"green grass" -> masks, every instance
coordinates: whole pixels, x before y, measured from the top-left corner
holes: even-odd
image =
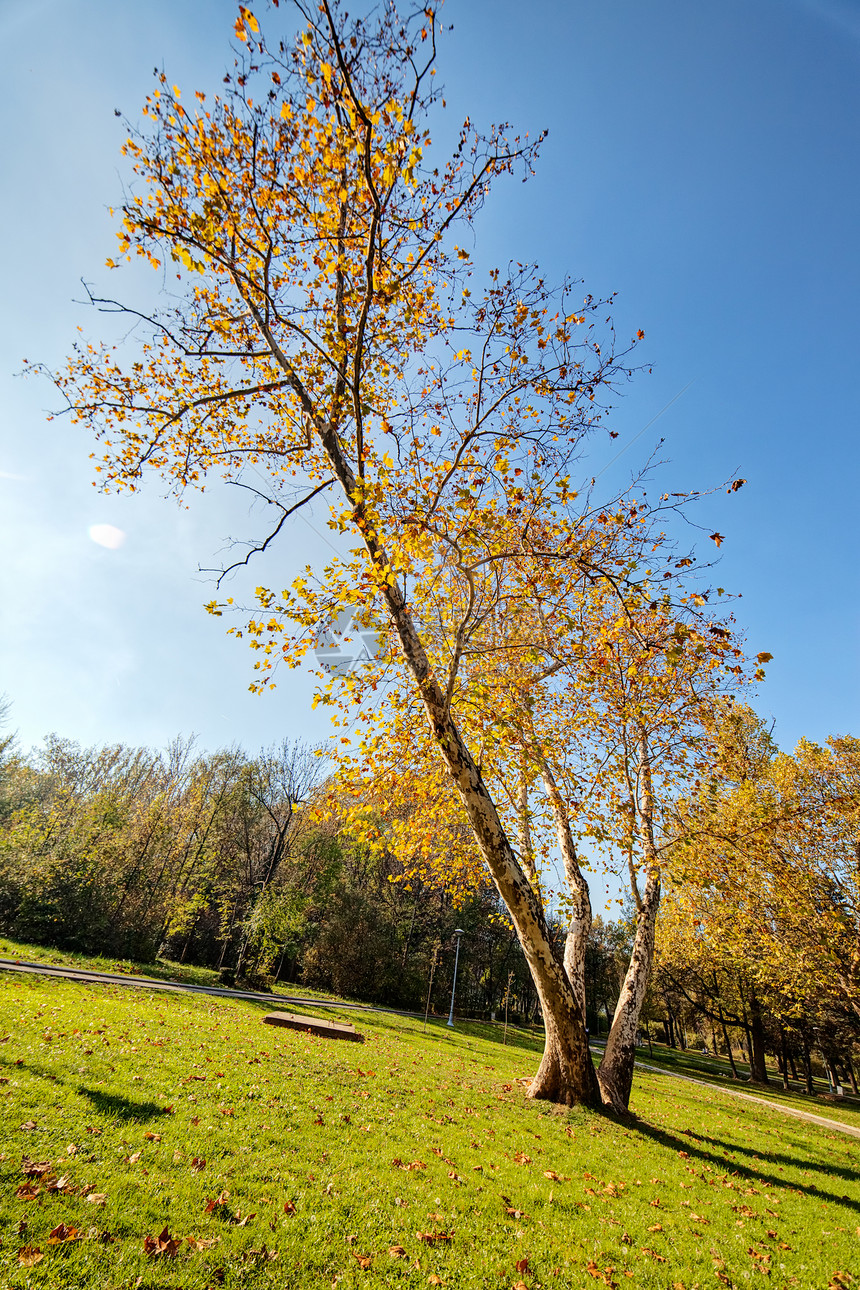
[[[724,1059],[706,1056],[689,1050],[682,1051],[655,1044],[651,1055],[647,1047],[637,1050],[637,1057],[640,1062],[691,1077],[721,1084],[727,1088],[742,1092],[799,1110],[860,1127],[860,1099],[849,1096],[838,1098],[826,1092],[828,1086],[819,1080],[815,1082],[816,1093],[811,1096],[802,1091],[801,1086],[793,1082],[789,1090],[783,1090],[780,1073],[769,1069],[770,1085],[749,1084],[744,1077],[747,1069],[736,1062],[741,1079],[733,1079],[728,1062]]]
[[[0,937],[0,958],[16,959],[51,966],[78,968],[100,972],[142,976],[173,983],[221,988],[223,984],[216,969],[181,963],[159,957],[152,964],[44,947]],[[330,992],[281,982],[274,989],[273,994],[306,996],[324,999],[336,998]]]
[[[192,995],[163,995],[0,974],[0,1090],[4,1129],[0,1168],[0,1286],[157,1290],[169,1287],[484,1287],[617,1286],[705,1288],[755,1283],[825,1290],[837,1272],[856,1268],[860,1203],[856,1141],[691,1084],[644,1072],[636,1078],[631,1123],[528,1101],[517,1081],[533,1073],[540,1043],[525,1031],[512,1031],[504,1048],[498,1027],[462,1024],[458,1028],[377,1014],[351,1016],[367,1037],[364,1045],[343,1044],[262,1025],[265,1006]],[[164,1230],[183,1241],[175,1254],[148,1255],[143,1243]],[[28,1161],[48,1168],[26,1199]],[[82,1239],[50,1241],[61,1224]],[[58,1192],[44,1186],[50,1175],[68,1180]]]

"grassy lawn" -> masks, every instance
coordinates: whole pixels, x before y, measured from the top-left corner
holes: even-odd
[[[143,976],[167,982],[219,988],[223,987],[217,970],[190,964],[185,964],[158,957],[154,963],[145,963],[43,947],[15,941],[0,936],[0,958],[14,959],[51,966],[78,968],[101,972]],[[325,991],[281,982],[274,990],[274,994],[309,996],[326,999],[336,997]]]
[[[638,1050],[637,1057],[640,1062],[656,1066],[691,1077],[721,1084],[726,1087],[803,1111],[860,1127],[860,1100],[850,1096],[838,1098],[827,1093],[827,1085],[819,1080],[815,1081],[816,1094],[812,1097],[801,1091],[801,1085],[792,1082],[790,1090],[784,1090],[778,1070],[768,1070],[772,1082],[767,1086],[749,1084],[745,1078],[748,1068],[735,1061],[741,1078],[737,1080],[733,1079],[727,1061],[690,1050],[682,1051],[654,1043],[652,1056],[646,1046]]]
[[[860,1194],[856,1141],[658,1074],[637,1076],[631,1123],[529,1102],[516,1081],[533,1072],[539,1042],[516,1030],[503,1048],[497,1027],[464,1024],[456,1028],[375,1014],[351,1017],[366,1037],[365,1045],[344,1044],[263,1026],[264,1006],[197,996],[168,996],[10,975],[0,977],[0,1094],[3,1110],[0,1283],[5,1287],[97,1287],[104,1290],[232,1286],[560,1286],[719,1287],[752,1283],[840,1290],[858,1265]]]

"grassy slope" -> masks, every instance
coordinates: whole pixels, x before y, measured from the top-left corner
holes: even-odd
[[[721,1058],[706,1057],[689,1050],[684,1052],[654,1043],[652,1056],[646,1046],[638,1050],[638,1060],[647,1065],[652,1065],[693,1078],[717,1083],[728,1089],[743,1092],[802,1111],[860,1127],[860,1100],[851,1096],[837,1098],[826,1093],[827,1085],[820,1080],[815,1081],[816,1095],[812,1098],[804,1092],[799,1084],[792,1083],[790,1090],[783,1090],[780,1073],[769,1069],[770,1084],[766,1086],[750,1085],[745,1078],[748,1067],[735,1061],[741,1078],[736,1080],[732,1078],[728,1062]]]
[[[505,1049],[491,1027],[431,1025],[425,1037],[419,1021],[376,1015],[354,1018],[368,1041],[359,1047],[262,1026],[263,1005],[0,976],[0,1070],[4,1133],[0,1169],[0,1285],[61,1287],[358,1286],[565,1286],[715,1287],[756,1282],[823,1290],[838,1270],[856,1269],[860,1215],[857,1141],[661,1075],[639,1075],[632,1100],[639,1119],[629,1124],[527,1101],[516,1081],[534,1070],[537,1041],[520,1031]],[[68,1177],[67,1191],[18,1199],[24,1156]],[[168,1225],[170,1235],[216,1243],[149,1258],[142,1243]],[[83,1239],[51,1244],[49,1234],[61,1224],[79,1229]],[[43,1256],[31,1266],[19,1265],[19,1250],[29,1247]],[[226,1190],[230,1196],[210,1214],[205,1205]]]
[[[165,981],[198,986],[223,987],[218,970],[159,958],[152,964],[43,947],[0,937],[0,957],[53,966],[79,968],[93,971],[143,976]],[[330,998],[336,997],[325,991],[281,983],[273,993]]]

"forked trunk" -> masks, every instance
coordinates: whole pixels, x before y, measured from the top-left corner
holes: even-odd
[[[599,1091],[589,1053],[584,1015],[551,940],[539,895],[533,888],[512,847],[481,772],[454,719],[449,699],[436,677],[402,589],[391,575],[391,562],[368,517],[353,470],[347,460],[334,426],[320,417],[285,355],[279,350],[260,314],[254,316],[300,399],[350,503],[371,562],[381,576],[381,592],[427,717],[432,736],[468,817],[475,841],[511,918],[526,959],[543,1011],[546,1029],[546,1052],[529,1094],[569,1104],[600,1105]]]

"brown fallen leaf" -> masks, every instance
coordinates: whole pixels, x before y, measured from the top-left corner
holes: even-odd
[[[82,1239],[82,1233],[75,1227],[61,1223],[49,1232],[48,1244],[63,1244],[70,1241],[76,1241]]]
[[[107,1199],[107,1194],[103,1193],[92,1192],[86,1196],[86,1201],[91,1204],[98,1205],[104,1205]]]
[[[245,1226],[256,1217],[256,1212],[250,1213],[242,1217],[241,1210],[237,1209],[234,1221],[237,1225],[241,1227]]]
[[[205,1201],[204,1213],[214,1213],[216,1210],[224,1208],[229,1198],[230,1193],[225,1190],[220,1193],[217,1198]]]
[[[351,1249],[353,1256],[357,1261],[362,1270],[366,1270],[371,1266],[372,1256],[370,1255],[362,1255]]]
[[[516,1163],[524,1165],[532,1164],[532,1158],[522,1151],[519,1151],[515,1153],[514,1159]]]
[[[426,1244],[447,1243],[452,1240],[453,1233],[445,1231],[427,1232],[418,1231],[416,1234],[418,1240]]]
[[[436,1286],[443,1285],[441,1278],[436,1274],[430,1274],[427,1279],[429,1284]]]
[[[166,1225],[158,1237],[154,1238],[148,1235],[144,1238],[143,1245],[144,1251],[150,1258],[163,1257],[175,1257],[179,1251],[182,1243],[180,1238],[171,1237]]]
[[[190,1248],[196,1251],[205,1250],[211,1248],[219,1242],[220,1237],[204,1238],[197,1238],[189,1236],[186,1241]]]
[[[162,1135],[155,1133],[151,1131],[147,1130],[143,1135],[145,1140],[158,1142],[161,1141]]]
[[[136,1164],[141,1158],[143,1152],[139,1151],[134,1153],[127,1157],[127,1163]]]
[[[529,1262],[528,1258],[522,1258],[515,1263],[515,1268],[518,1273],[523,1274],[529,1269]]]
[[[653,1233],[658,1232],[662,1232],[664,1229],[660,1223],[649,1226],[647,1230]]]
[[[200,1172],[206,1167],[206,1158],[194,1156],[191,1163],[191,1169],[195,1172]]]
[[[44,1255],[40,1249],[29,1244],[19,1248],[18,1257],[19,1266],[30,1267],[34,1266],[43,1260]]]
[[[25,1200],[33,1200],[39,1195],[42,1188],[31,1183],[24,1183],[18,1187],[15,1194],[18,1199]]]
[[[74,1193],[74,1188],[68,1176],[64,1175],[58,1178],[49,1178],[45,1183],[45,1192],[52,1195],[56,1194]]]
[[[38,1126],[36,1121],[29,1120],[21,1124],[20,1129],[26,1131],[30,1131],[36,1129]]]
[[[412,1171],[426,1169],[426,1164],[417,1160],[410,1163],[405,1163],[399,1157],[392,1160],[392,1167],[396,1167],[406,1171]]]
[[[25,1156],[22,1162],[22,1168],[21,1172],[28,1178],[41,1178],[52,1171],[53,1166],[51,1161],[34,1162]]]
[[[662,1263],[668,1262],[666,1258],[660,1255],[655,1251],[647,1247],[640,1247],[640,1253],[650,1256],[655,1261]]]
[[[402,1245],[397,1244],[389,1246],[389,1255],[399,1258],[408,1257],[407,1252]]]
[[[283,1209],[284,1214],[296,1214],[296,1206],[291,1200],[287,1200],[284,1204]]]

